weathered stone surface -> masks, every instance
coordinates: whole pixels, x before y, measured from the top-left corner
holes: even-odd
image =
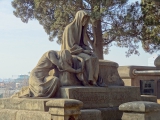
[[[34,111],[27,111],[22,110],[18,111],[16,116],[16,120],[51,120],[51,114],[47,113],[49,112]]]
[[[14,98],[3,98],[5,99],[0,99],[0,109],[9,109],[24,110],[39,111],[47,111],[50,109],[44,104],[48,101],[52,99],[32,99],[16,98],[12,99]]]
[[[158,104],[154,102],[140,101],[133,101],[135,102],[130,102],[122,104],[119,106],[119,110],[123,111],[132,112],[151,112],[160,111],[160,104]]]
[[[99,75],[103,80],[104,83],[109,86],[114,86],[112,85],[117,86],[124,86],[124,84],[118,73],[117,67],[118,69],[118,64],[112,61],[106,60],[99,60]]]
[[[146,113],[134,113],[130,112],[132,113],[124,112],[121,120],[160,120],[160,112],[156,112]]]
[[[81,115],[79,116],[79,120],[102,120],[101,117],[101,111],[96,109],[87,109],[85,110],[81,110]]]
[[[46,103],[46,106],[48,106],[52,107],[50,106],[55,107],[60,107],[64,108],[69,107],[82,107],[83,106],[83,102],[79,101],[80,100],[70,99],[53,99],[49,101]]]
[[[0,120],[16,120],[16,115],[18,110],[2,109],[4,110],[0,110]]]
[[[118,107],[111,107],[107,108],[96,108],[101,111],[101,116],[102,120],[120,120],[122,116],[123,112],[121,111],[119,111]]]
[[[67,116],[68,115],[64,116],[57,116],[53,115],[51,116],[52,120],[79,120],[78,117],[78,115],[74,116],[71,115]]]
[[[73,120],[79,120],[78,119],[79,114],[81,114],[80,109],[83,105],[83,102],[79,101],[80,100],[70,99],[54,99],[52,100],[47,102],[46,105],[47,106],[49,107],[49,112],[52,116],[52,119],[55,120],[69,120],[73,118],[74,118]]]
[[[76,86],[78,87],[62,87],[61,90],[61,96],[62,98],[75,99],[82,101],[84,105],[83,104],[83,108],[90,109],[98,108],[102,108],[118,106],[123,103],[133,101],[137,101],[141,99],[140,96],[139,87],[124,87],[120,86],[104,87],[80,87]]]
[[[55,115],[77,115],[81,114],[81,113],[79,108],[50,108],[49,111],[50,114]]]
[[[157,96],[149,95],[141,95],[141,100],[143,101],[156,102],[157,102]]]

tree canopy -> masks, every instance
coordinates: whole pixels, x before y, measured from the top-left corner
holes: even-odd
[[[144,24],[143,22],[142,35],[141,37],[142,41],[144,50],[151,53],[155,52],[159,50],[160,50],[160,1],[158,0],[143,0],[141,5],[143,16],[143,20]]]
[[[65,27],[68,24],[72,21],[74,17],[76,12],[81,9],[89,11],[91,16],[91,20],[87,30],[89,37],[88,41],[96,53],[99,58],[103,59],[103,53],[108,54],[110,46],[114,45],[120,47],[124,47],[129,49],[126,52],[126,56],[130,56],[132,54],[139,54],[138,49],[139,45],[137,44],[142,41],[144,50],[152,53],[155,49],[155,47],[150,47],[153,45],[150,43],[156,44],[156,49],[158,49],[159,40],[158,33],[159,28],[156,23],[152,26],[156,27],[154,30],[151,30],[148,21],[148,14],[150,7],[148,8],[149,3],[144,3],[141,5],[137,2],[130,4],[127,3],[128,0],[13,0],[11,5],[15,8],[14,13],[15,16],[21,18],[22,21],[26,23],[30,20],[37,19],[44,28],[45,32],[49,35],[49,41],[53,41],[56,36],[58,38],[57,43],[61,43],[62,34]],[[151,14],[156,15],[153,10]],[[159,9],[155,7],[154,8],[152,4],[153,9]],[[146,34],[150,37],[147,39]],[[153,31],[157,31],[153,35]],[[155,21],[159,19],[158,17]],[[152,22],[155,20],[153,18]],[[156,38],[153,40],[152,38]],[[152,35],[153,37],[149,36]]]

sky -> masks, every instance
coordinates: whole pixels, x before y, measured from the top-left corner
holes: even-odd
[[[48,36],[45,32],[43,28],[38,22],[37,20],[33,20],[28,22],[27,24],[22,22],[20,18],[16,18],[13,14],[13,9],[11,5],[11,0],[0,0],[0,78],[4,79],[5,78],[11,78],[18,75],[23,74],[28,74],[36,65],[43,53],[50,50],[60,50],[60,45],[56,44],[56,39],[53,43],[48,40]],[[145,53],[142,49],[140,44],[139,50],[140,54],[139,56],[135,55],[133,55],[129,58],[125,56],[125,52],[128,49],[124,49],[115,47],[111,47],[110,52],[109,54],[104,56],[104,59],[116,62],[121,66],[130,65],[134,65],[147,66],[148,58],[152,56],[151,54]],[[137,0],[135,0],[130,0],[130,2],[133,2]]]

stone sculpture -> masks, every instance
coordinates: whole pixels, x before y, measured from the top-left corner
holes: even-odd
[[[47,98],[56,96],[55,95],[55,94],[61,85],[59,78],[60,71],[63,72],[67,72],[77,74],[82,72],[82,68],[76,69],[72,68],[72,57],[69,51],[67,50],[55,51],[51,50],[43,54],[35,68],[31,71],[29,81],[29,87],[26,87],[24,88],[19,92],[12,96],[13,97],[47,97]],[[54,68],[54,71],[53,75],[49,75],[50,70],[53,70]],[[61,74],[62,76],[64,75],[62,74]]]
[[[97,84],[96,83],[98,78],[99,68],[99,63],[98,59],[92,51],[88,44],[87,40],[87,36],[88,37],[86,32],[89,20],[89,15],[86,11],[82,10],[81,10],[77,12],[74,20],[68,25],[66,27],[63,34],[62,40],[62,44],[61,49],[64,50],[66,49],[70,51],[72,55],[74,55],[78,56],[84,60],[85,61],[85,65],[84,69],[85,71],[83,72],[84,78],[89,84],[94,85],[96,86]]]
[[[61,51],[54,51],[52,50],[47,52],[42,56],[37,65],[32,71],[30,74],[29,83],[29,87],[25,87],[19,92],[12,96],[13,97],[46,97],[48,98],[58,96],[59,88],[63,86],[91,86],[106,86],[102,81],[98,75],[99,73],[99,61],[95,54],[93,52],[91,48],[89,47],[87,39],[87,34],[86,32],[89,20],[89,15],[86,11],[82,10],[81,10],[76,13],[75,19],[68,25],[66,27],[63,34],[62,41]],[[52,71],[51,74],[50,73],[49,75],[50,71]],[[99,83],[96,81],[99,80]]]

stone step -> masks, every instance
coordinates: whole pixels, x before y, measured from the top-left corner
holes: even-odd
[[[46,106],[46,102],[52,99],[36,99],[20,98],[3,98],[1,99],[0,100],[0,109],[10,109],[21,110],[25,110],[40,111],[48,111],[49,109],[50,108]]]
[[[1,109],[0,112],[0,120],[51,120],[51,116],[48,112],[36,111],[19,110],[8,109]]]

